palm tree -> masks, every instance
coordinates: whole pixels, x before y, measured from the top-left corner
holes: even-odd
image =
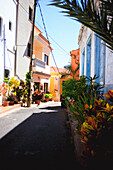
[[[79,62],[76,62],[76,55],[74,55],[75,59],[75,62],[77,66],[74,70],[71,65],[71,64],[64,66],[65,69],[69,71],[67,72],[63,74],[62,74],[61,78],[65,78],[66,76],[70,76],[70,74],[73,78],[74,79],[75,79],[80,76],[77,74],[78,69],[79,71],[80,66]],[[75,75],[76,75],[76,76],[75,77]]]
[[[62,13],[66,13],[67,15],[68,16],[77,21],[81,23],[95,32],[98,37],[102,39],[111,50],[113,50],[113,0],[75,0],[52,0],[51,4],[49,5],[54,5],[54,6],[62,8]]]
[[[77,75],[76,74],[79,69],[80,67],[79,63],[77,63],[77,68],[73,70],[71,66],[72,65],[67,65],[63,67],[68,70],[69,70],[69,73],[67,73],[63,74],[61,78],[63,78],[69,75],[72,75],[73,79],[77,79],[75,78],[79,77],[79,75]],[[76,75],[76,77],[74,76]]]

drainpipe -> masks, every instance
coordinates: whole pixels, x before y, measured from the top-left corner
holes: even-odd
[[[5,76],[5,60],[6,56],[5,51],[6,44],[5,31],[5,23],[4,25],[4,32],[3,36],[4,44],[4,78]]]
[[[14,68],[14,76],[16,76],[16,70],[17,56],[17,39],[18,25],[18,8],[19,2],[18,1],[20,0],[17,0],[16,9],[16,25],[15,38],[15,48],[16,46],[15,51],[15,55]]]
[[[32,62],[33,48],[34,34],[34,28],[35,20],[35,16],[37,1],[39,0],[34,0],[34,8],[33,13],[34,11],[33,15],[33,19],[32,30],[32,38],[31,45],[30,58],[29,72],[30,74],[32,71]],[[31,107],[31,96],[32,98],[31,89],[31,83],[30,81],[29,86],[28,98],[27,105],[29,107]]]

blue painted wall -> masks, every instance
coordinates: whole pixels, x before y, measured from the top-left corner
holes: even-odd
[[[96,76],[99,76],[96,81],[97,81],[98,84],[100,81],[100,42],[101,44],[100,38],[98,38],[95,34],[95,72]]]
[[[84,47],[82,54],[81,66],[82,70],[81,71],[81,75],[84,75],[84,65],[85,53],[85,49]]]
[[[86,76],[89,77],[90,76],[91,68],[91,38],[90,36],[87,43],[87,47],[86,58]]]

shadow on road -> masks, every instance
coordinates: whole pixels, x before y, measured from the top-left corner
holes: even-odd
[[[62,110],[61,106],[50,106],[41,108],[39,109],[44,110],[46,109],[49,110]]]
[[[60,107],[48,107],[45,109],[49,110],[53,110],[50,115],[45,112],[38,113],[34,113],[28,118],[11,131],[5,136],[0,140],[0,165],[3,167],[2,170],[7,170],[11,169],[11,170],[15,169],[15,170],[19,169],[24,170],[22,169],[29,170],[27,169],[34,170],[62,170],[68,169],[73,170],[78,169],[78,167],[75,158],[73,144],[72,144],[70,139],[71,135],[70,133],[70,129],[66,127],[66,119],[67,119],[65,110],[64,110]],[[39,108],[42,109],[43,111],[43,108]]]

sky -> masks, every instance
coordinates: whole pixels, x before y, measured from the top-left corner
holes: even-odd
[[[60,8],[48,5],[49,3],[50,5],[51,0],[40,0],[38,1],[41,7],[42,12],[44,19],[48,35],[49,35],[49,40],[53,49],[53,52],[56,63],[58,68],[64,68],[65,65],[68,65],[71,60],[70,53],[70,51],[75,50],[78,48],[79,48],[78,43],[78,37],[81,24],[74,20],[69,17],[68,17],[61,13],[61,9]],[[36,14],[35,25],[42,31],[44,36],[46,37],[46,36],[39,9],[38,5],[36,9]],[[55,64],[52,58],[52,55],[50,55],[50,66],[55,66]],[[58,44],[58,45],[55,43],[56,41]]]

